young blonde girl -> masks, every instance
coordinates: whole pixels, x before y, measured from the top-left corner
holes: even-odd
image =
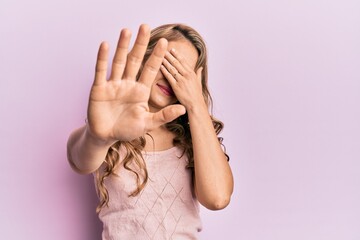
[[[100,201],[97,211],[103,223],[103,239],[197,239],[197,233],[202,229],[198,209],[198,201],[208,209],[217,210],[228,206],[233,189],[233,179],[227,156],[222,149],[222,139],[218,136],[224,125],[208,113],[213,103],[207,85],[207,55],[205,43],[201,37],[194,29],[182,24],[166,24],[151,31],[147,25],[141,25],[133,49],[128,53],[131,32],[127,29],[122,29],[115,53],[109,79],[107,79],[108,46],[105,42],[100,45],[96,66],[95,79],[90,92],[86,125],[74,131],[70,136],[68,142],[68,159],[73,169],[80,173],[94,173],[96,185]]]

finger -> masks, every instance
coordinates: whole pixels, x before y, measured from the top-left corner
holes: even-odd
[[[165,66],[161,65],[160,69],[165,78],[167,79],[173,89],[174,89],[174,87],[177,81],[171,73],[167,70]]]
[[[109,48],[107,43],[106,42],[102,42],[99,48],[98,52],[96,65],[95,70],[95,76],[94,85],[100,85],[106,82],[107,70],[108,49]]]
[[[186,110],[184,106],[179,104],[175,104],[175,105],[168,106],[157,112],[150,115],[150,118],[148,122],[147,120],[148,125],[146,128],[147,132],[159,127],[160,126],[172,121],[178,117],[186,113]]]
[[[172,65],[171,64],[167,59],[164,59],[163,61],[163,65],[161,66],[165,66],[165,67],[170,74],[177,80],[178,80],[178,79],[181,75],[181,73]]]
[[[149,58],[145,64],[140,77],[138,81],[144,84],[149,87],[151,86],[158,72],[163,60],[167,47],[168,43],[166,39],[160,39],[157,43],[152,53]]]
[[[184,68],[182,64],[182,62],[180,62],[180,60],[175,57],[169,52],[168,51],[165,55],[165,59],[169,62],[171,66],[175,68],[180,74],[184,75],[186,70]]]
[[[183,57],[180,52],[175,50],[175,48],[172,48],[170,51],[170,52],[181,64],[185,70],[190,71],[194,71],[194,67],[196,66],[190,66],[186,58]]]
[[[131,32],[127,29],[123,29],[120,34],[116,51],[114,57],[112,65],[112,70],[110,78],[110,80],[118,80],[122,79],[122,77],[126,64],[128,49],[131,37]]]
[[[150,27],[144,24],[140,26],[136,40],[134,46],[128,55],[125,69],[123,77],[123,79],[134,80],[136,80],[136,76],[139,70],[149,42],[150,36]]]

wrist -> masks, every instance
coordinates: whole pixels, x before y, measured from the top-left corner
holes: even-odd
[[[199,113],[203,114],[204,113],[208,113],[208,107],[203,99],[199,101],[195,101],[190,103],[186,106],[186,111],[187,109],[188,114],[195,114]]]
[[[109,147],[116,141],[104,139],[98,137],[94,134],[91,131],[88,125],[87,126],[86,124],[84,133],[83,135],[84,139],[90,143],[91,145],[101,147]]]

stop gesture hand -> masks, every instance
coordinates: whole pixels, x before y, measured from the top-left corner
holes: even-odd
[[[185,113],[185,108],[181,105],[174,105],[168,106],[155,113],[149,112],[148,102],[152,84],[156,76],[163,61],[167,48],[167,40],[163,39],[159,40],[151,55],[143,67],[140,77],[137,80],[137,76],[150,39],[150,28],[146,25],[141,25],[133,48],[128,54],[128,50],[131,34],[129,30],[123,29],[121,32],[111,69],[110,77],[107,81],[108,49],[108,44],[104,42],[100,45],[97,58],[95,79],[91,89],[88,107],[88,124],[87,131],[94,137],[99,140],[109,143],[117,140],[128,141],[132,140],[143,135],[147,132],[164,124],[171,121],[181,115]]]

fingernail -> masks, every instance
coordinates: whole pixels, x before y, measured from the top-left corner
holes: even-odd
[[[175,53],[177,51],[173,48],[172,47],[171,52]]]

